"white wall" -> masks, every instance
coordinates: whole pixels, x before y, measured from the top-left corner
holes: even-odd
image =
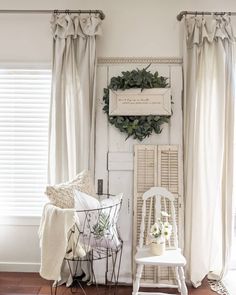
[[[161,57],[165,56],[176,57],[181,57],[182,25],[175,19],[178,12],[182,10],[236,11],[236,2],[232,0],[219,1],[213,0],[181,0],[177,1],[169,0],[98,0],[43,0],[39,1],[33,0],[4,0],[0,0],[0,9],[102,9],[106,15],[103,25],[103,35],[98,40],[98,56],[102,57],[119,56],[146,56]],[[7,63],[23,63],[27,62],[42,63],[47,63],[51,61],[52,40],[50,30],[50,15],[0,15],[0,64]],[[30,219],[8,219],[0,222],[0,270],[36,270],[40,260],[37,235],[38,221]],[[109,142],[110,152],[119,150],[118,145],[123,148],[121,135],[114,129],[109,129],[116,143]],[[99,78],[104,80],[99,85],[106,83],[106,66],[98,71],[105,71]],[[116,75],[124,66],[112,68],[110,75]],[[133,142],[129,141],[123,151],[132,150]],[[132,186],[126,186],[128,196],[132,194]],[[111,186],[116,176],[116,172],[112,171],[113,176],[110,181]],[[115,186],[122,182],[122,178],[118,177]],[[131,179],[132,171],[124,172]],[[181,133],[177,141],[181,142]],[[179,113],[179,123],[181,120],[181,113]],[[101,166],[97,168],[102,170]]]
[[[233,0],[218,1],[214,0],[201,0],[197,1],[189,0],[181,0],[177,1],[171,0],[149,0],[145,1],[141,0],[76,0],[23,0],[19,1],[15,0],[0,0],[0,9],[78,9],[101,9],[105,12],[106,16],[103,26],[103,35],[98,42],[98,56],[181,56],[180,23],[175,19],[178,12],[182,10],[208,10],[213,11],[217,10],[222,11],[236,11],[236,2]],[[0,51],[0,61],[27,61],[46,62],[50,61],[51,55],[51,38],[49,26],[50,16],[46,15],[1,15],[0,20],[0,38],[1,42]]]
[[[39,218],[37,217],[27,217],[23,218],[15,217],[1,217],[0,220],[0,271],[26,271],[33,272],[38,271],[39,267],[40,257],[39,243],[37,234],[38,230]]]

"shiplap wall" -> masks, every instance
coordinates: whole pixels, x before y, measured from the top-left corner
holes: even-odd
[[[112,194],[116,194],[120,192],[124,192],[124,198],[119,223],[120,232],[124,242],[124,246],[120,277],[121,282],[131,283],[132,279],[132,231],[133,209],[133,160],[134,144],[140,144],[140,142],[132,139],[125,140],[126,135],[121,133],[115,127],[108,124],[106,116],[103,111],[103,90],[109,84],[111,77],[119,75],[122,71],[131,70],[138,68],[142,69],[148,65],[144,63],[140,64],[130,61],[126,64],[108,64],[104,63],[98,65],[97,76],[97,105],[96,138],[96,168],[95,175],[96,179],[103,179],[104,187],[104,192],[108,192]],[[179,64],[157,64],[155,63],[150,66],[149,70],[153,72],[158,70],[159,74],[169,78],[169,82],[172,90],[173,110],[173,114],[171,118],[170,123],[165,125],[160,135],[152,135],[141,144],[178,144],[182,150],[182,108],[181,104],[182,98],[182,66]]]

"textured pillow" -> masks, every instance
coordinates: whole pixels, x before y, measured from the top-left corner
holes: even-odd
[[[75,190],[78,190],[82,192],[86,193],[90,195],[95,196],[95,190],[90,173],[90,172],[85,170],[80,173],[71,181],[64,183],[58,184],[51,186],[47,186],[45,194],[47,195],[51,203],[52,203],[56,206],[62,208],[74,208],[75,204],[74,205]]]
[[[75,189],[82,192],[92,196],[96,197],[95,186],[94,186],[90,172],[88,170],[84,170],[75,177],[75,179],[67,183],[70,185],[74,187],[74,189]]]
[[[45,194],[47,195],[51,203],[56,206],[60,208],[74,208],[74,191],[73,187],[69,187],[64,185],[65,184],[58,184],[60,185],[48,186],[47,186]]]

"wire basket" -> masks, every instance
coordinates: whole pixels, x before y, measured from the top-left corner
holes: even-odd
[[[91,260],[91,254],[93,260],[97,260],[109,257],[115,252],[119,251],[123,244],[119,231],[117,227],[117,223],[122,202],[122,199],[109,206],[107,206],[96,209],[88,210],[76,210],[76,221],[74,225],[70,231],[68,237],[68,242],[66,254],[65,259],[68,260],[83,260],[81,261]],[[101,199],[108,198],[112,195],[104,195],[98,197]]]
[[[68,241],[65,259],[67,263],[68,269],[73,282],[71,289],[72,293],[75,293],[78,287],[82,290],[83,294],[86,294],[86,285],[94,284],[95,286],[96,293],[99,294],[98,284],[96,280],[96,276],[94,270],[93,262],[105,258],[104,280],[105,286],[108,286],[108,294],[116,294],[119,276],[123,245],[117,225],[118,218],[122,203],[122,199],[119,199],[110,206],[104,206],[97,209],[85,210],[76,210],[75,219],[75,223],[69,232],[68,237]],[[91,274],[89,281],[78,278],[77,273],[83,264],[86,264]],[[51,294],[57,294],[58,281],[54,283],[55,289],[51,288]],[[98,195],[99,200],[109,199],[112,195]],[[111,287],[115,287],[114,291]]]

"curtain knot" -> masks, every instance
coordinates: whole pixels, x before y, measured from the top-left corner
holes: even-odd
[[[102,22],[99,16],[93,15],[68,14],[57,14],[53,13],[51,21],[51,25],[52,31],[54,38],[61,38],[61,39],[69,37],[67,36],[72,36],[73,38],[77,38],[79,36],[83,37],[99,35],[101,34],[101,22]]]
[[[195,44],[199,46],[203,45],[204,39],[211,43],[216,39],[222,39],[222,40],[226,39],[232,42],[235,42],[235,37],[231,23],[229,15],[222,15],[224,16],[216,15],[209,16],[191,16],[185,17],[186,35],[187,46],[190,48]]]

